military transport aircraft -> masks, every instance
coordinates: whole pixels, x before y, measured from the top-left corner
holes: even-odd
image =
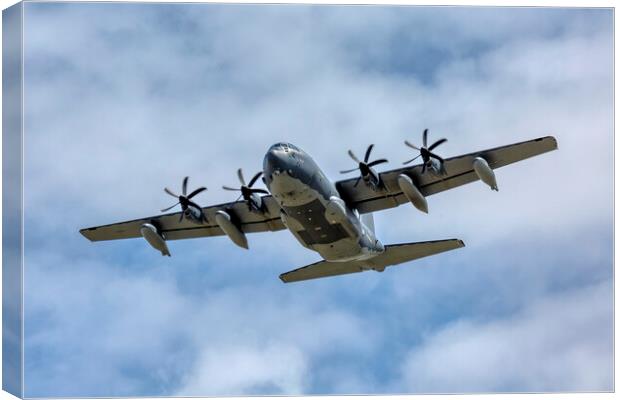
[[[378,172],[373,167],[388,162],[384,159],[369,161],[373,146],[369,146],[362,161],[350,149],[348,154],[357,163],[357,167],[340,173],[360,172],[358,177],[335,182],[330,181],[309,154],[290,143],[278,143],[271,146],[264,157],[263,171],[255,174],[247,185],[240,168],[238,175],[241,188],[222,187],[226,190],[241,192],[237,201],[203,208],[191,199],[207,188],[201,187],[187,194],[188,177],[183,180],[181,196],[166,188],[165,192],[177,199],[177,203],[161,212],[168,211],[179,203],[181,211],[119,223],[83,229],[79,232],[92,241],[98,241],[142,237],[163,255],[171,256],[166,241],[201,237],[226,235],[238,246],[248,249],[247,233],[288,229],[301,245],[320,254],[324,260],[281,274],[280,278],[284,283],[371,270],[382,272],[387,267],[465,246],[461,240],[454,239],[387,245],[383,245],[375,235],[372,213],[404,204],[410,203],[422,212],[429,213],[426,197],[479,179],[494,190],[498,190],[494,169],[557,149],[557,140],[550,136],[444,159],[433,151],[447,139],[441,139],[427,146],[428,130],[423,132],[423,145],[419,148],[407,141],[406,145],[420,153],[403,164],[408,164],[421,156],[422,164]],[[268,190],[253,187],[261,175]]]

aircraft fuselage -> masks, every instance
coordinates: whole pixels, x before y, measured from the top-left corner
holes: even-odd
[[[287,228],[303,246],[319,253],[327,261],[345,261],[366,259],[384,252],[384,245],[376,238],[372,227],[366,226],[356,211],[349,208],[341,198],[333,182],[329,180],[310,155],[294,145],[287,143],[279,143],[272,146],[265,155],[263,169],[265,184],[282,209],[282,220]]]

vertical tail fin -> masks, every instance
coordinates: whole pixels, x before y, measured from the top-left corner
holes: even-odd
[[[368,213],[366,214],[362,214],[361,216],[361,220],[364,225],[374,233],[375,233],[375,229],[374,218],[372,213]]]

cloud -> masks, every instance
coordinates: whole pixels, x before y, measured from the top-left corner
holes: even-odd
[[[470,319],[457,320],[426,338],[423,344],[410,352],[403,368],[403,378],[409,391],[429,393],[434,392],[448,393],[501,392],[613,391],[612,316],[612,288],[610,282],[598,285],[577,289],[536,301],[511,316],[490,321],[478,321]]]
[[[239,395],[276,394],[299,395],[303,393],[304,385],[304,378],[308,373],[308,367],[302,352],[295,348],[277,345],[274,345],[260,349],[244,347],[219,347],[215,349],[205,351],[200,357],[195,368],[178,394],[179,396],[192,395],[199,396],[205,393],[216,393],[220,395]]]
[[[524,207],[511,223],[537,219],[552,221],[568,217],[555,203],[568,202],[567,207],[589,207],[591,212],[611,213],[611,86],[611,37],[604,24],[597,30],[586,29],[577,23],[591,14],[557,12],[523,13],[512,23],[499,11],[453,11],[440,14],[455,24],[446,24],[436,10],[423,10],[405,16],[390,8],[376,14],[362,10],[356,13],[335,7],[331,13],[320,8],[248,9],[240,15],[257,13],[253,24],[237,24],[237,9],[203,7],[166,9],[185,29],[154,25],[164,16],[154,7],[140,17],[105,6],[97,8],[76,7],[52,25],[33,11],[33,28],[27,32],[27,57],[31,57],[29,117],[27,147],[38,156],[30,157],[30,183],[41,190],[33,191],[27,199],[34,210],[51,200],[43,195],[61,186],[77,207],[87,207],[103,221],[132,218],[163,206],[154,189],[177,183],[190,170],[193,182],[215,187],[234,181],[234,170],[242,165],[247,171],[260,169],[263,151],[273,142],[283,139],[293,141],[313,155],[331,178],[340,179],[334,172],[350,164],[345,152],[348,147],[358,151],[374,140],[377,154],[387,155],[394,165],[411,156],[401,140],[417,140],[424,127],[430,127],[432,135],[449,137],[443,154],[452,155],[554,133],[560,142],[560,151],[497,171],[502,191],[492,203],[480,184],[430,198],[432,211],[453,209],[463,216],[463,208],[455,207],[452,196],[462,196],[462,204],[483,204],[496,214],[509,204],[529,204],[534,199],[547,199],[537,207]],[[429,41],[403,36],[401,48],[471,48],[484,41],[483,52],[449,54],[430,66],[434,77],[431,87],[421,74],[377,74],[357,52],[382,46],[363,45],[358,38],[386,41],[411,24],[419,28],[410,31]],[[583,149],[583,132],[598,132],[587,140],[590,147],[599,157],[589,159],[585,166],[574,159]],[[84,189],[83,170],[94,187],[115,187],[94,197]],[[57,47],[48,46],[48,29],[62,26],[56,37],[67,38]],[[211,189],[200,201],[230,201],[227,194]],[[59,60],[73,67],[49,71],[41,60]],[[92,14],[104,22],[112,12],[115,19],[103,28],[87,22]],[[508,190],[526,180],[529,190],[517,192],[519,198],[507,203],[515,193]],[[66,162],[50,165],[50,158],[39,154],[62,154]],[[378,54],[370,58],[387,62],[397,57]],[[491,24],[498,38],[477,28]],[[68,114],[65,104],[72,104],[77,96],[81,102]],[[572,213],[569,218],[592,220],[585,213]],[[188,30],[202,41],[187,40]],[[316,150],[315,142],[333,144]],[[297,29],[285,36],[293,20]],[[434,15],[433,23],[416,24]],[[328,41],[320,32],[335,32]],[[454,31],[459,31],[457,46],[453,44]],[[306,21],[325,25],[317,30]],[[376,33],[363,23],[382,28]],[[335,23],[341,15],[346,29]],[[548,24],[535,24],[540,18]]]
[[[380,331],[345,308],[332,306],[326,298],[309,299],[281,286],[258,284],[248,287],[237,285],[217,289],[211,288],[199,295],[182,291],[164,276],[169,274],[165,267],[151,266],[149,276],[123,271],[123,266],[83,260],[67,260],[48,252],[34,251],[29,256],[28,287],[41,289],[27,292],[28,321],[37,321],[26,325],[27,361],[27,389],[30,396],[86,396],[94,392],[107,396],[132,395],[193,395],[287,394],[302,393],[309,389],[310,368],[335,352],[346,354],[370,354],[381,341]],[[320,326],[320,337],[315,333]]]

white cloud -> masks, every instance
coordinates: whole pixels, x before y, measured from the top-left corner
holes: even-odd
[[[186,381],[176,395],[181,396],[199,396],[208,393],[214,393],[221,396],[232,395],[282,394],[291,395],[299,395],[303,393],[305,388],[304,382],[309,375],[308,366],[303,354],[298,348],[274,344],[261,348],[252,348],[247,346],[233,347],[221,346],[214,342],[209,350],[204,350]]]
[[[369,31],[364,18],[345,18],[345,30],[334,16],[347,13],[346,9],[330,14],[300,10],[259,14],[251,24],[238,24],[239,14],[223,11],[210,13],[203,24],[193,13],[182,12],[180,17],[205,37],[202,42],[186,41],[182,32],[158,29],[151,14],[142,19],[125,12],[105,26],[104,32],[119,32],[146,42],[137,48],[109,38],[102,44],[99,25],[88,22],[87,13],[60,15],[58,24],[40,23],[26,33],[29,53],[63,57],[74,66],[44,82],[31,80],[26,148],[29,161],[27,203],[35,211],[54,200],[45,195],[62,187],[76,209],[101,217],[84,222],[76,212],[75,224],[94,224],[146,215],[167,205],[161,187],[178,185],[183,175],[190,174],[195,184],[205,184],[211,189],[199,199],[204,204],[231,200],[229,194],[218,190],[220,185],[235,183],[234,170],[241,165],[248,172],[260,169],[263,153],[270,144],[283,138],[298,144],[316,158],[331,178],[340,179],[336,171],[350,164],[345,150],[352,147],[359,152],[370,142],[376,142],[376,154],[389,156],[392,168],[411,155],[401,140],[418,140],[423,127],[430,127],[432,137],[449,137],[441,153],[447,156],[555,133],[561,150],[497,171],[501,192],[495,195],[479,184],[429,198],[432,219],[441,212],[466,226],[481,222],[483,212],[499,215],[518,208],[519,213],[509,213],[506,222],[514,226],[535,219],[550,227],[558,220],[570,225],[608,218],[611,208],[611,36],[605,29],[584,32],[567,18],[568,33],[554,35],[526,30],[491,13],[447,12],[454,24],[424,22],[418,29],[436,31],[429,39],[442,43],[457,31],[465,35],[457,40],[469,43],[484,39],[494,45],[482,52],[448,57],[436,66],[434,85],[424,84],[418,76],[361,70],[354,47],[348,41]],[[388,40],[401,26],[416,25],[391,11],[361,14],[374,26],[384,28],[375,36]],[[46,26],[61,26],[59,46],[48,47]],[[491,39],[478,28],[493,23],[493,32],[504,32],[511,40]],[[405,207],[395,216],[380,216],[381,220],[425,217]],[[437,11],[422,11],[412,16],[414,23]],[[341,33],[326,41],[320,32],[333,30]],[[483,224],[482,237],[497,227],[493,224]],[[299,21],[325,23],[323,29]],[[293,34],[283,34],[291,24],[297,25]],[[64,197],[54,207],[67,207]],[[153,95],[152,87],[161,89],[164,94]],[[587,208],[577,214],[565,210]],[[55,214],[46,212],[40,223]],[[429,223],[443,230],[444,223]],[[403,37],[404,46],[414,39]],[[59,154],[64,162],[52,161]],[[561,27],[562,18],[552,20]],[[413,41],[414,48],[425,43]]]
[[[26,386],[28,395],[85,396],[95,393],[102,395],[189,395],[298,394],[308,391],[313,378],[312,369],[321,358],[337,353],[362,355],[372,353],[381,342],[381,331],[345,308],[329,304],[329,297],[306,298],[306,291],[292,292],[281,285],[277,291],[270,286],[258,283],[249,287],[238,285],[218,289],[204,288],[209,292],[198,295],[181,292],[167,276],[166,266],[152,265],[148,276],[127,271],[122,264],[92,262],[80,259],[68,260],[46,251],[31,251],[29,258],[25,312],[36,325],[26,322],[27,368]],[[142,374],[143,368],[149,373],[137,380],[130,371]]]
[[[429,393],[433,392],[454,393],[490,392],[609,391],[613,389],[612,318],[612,292],[610,282],[552,296],[533,302],[515,315],[491,321],[459,320],[432,334],[418,347],[411,351],[403,367],[403,379],[409,391]]]

